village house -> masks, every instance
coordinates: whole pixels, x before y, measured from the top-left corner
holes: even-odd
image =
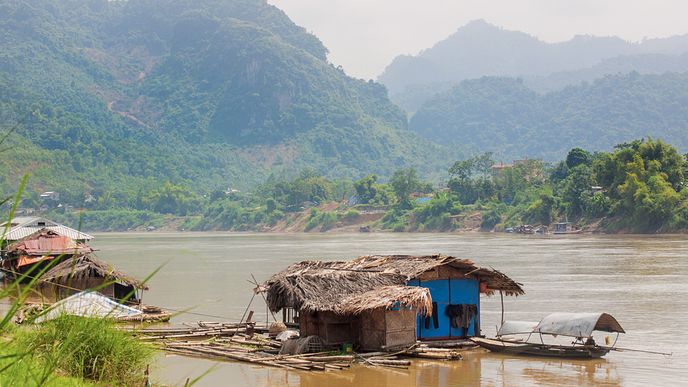
[[[491,169],[493,177],[503,177],[504,173],[505,170],[508,169],[513,168],[514,164],[506,164],[502,162],[499,163],[491,165]]]
[[[480,294],[492,295],[496,292],[516,296],[525,293],[519,284],[497,270],[477,266],[470,260],[441,255],[412,256],[402,255],[363,256],[351,261],[306,261],[294,264],[273,276],[259,288],[265,292],[268,305],[273,312],[283,311],[284,321],[298,323],[301,336],[318,335],[329,345],[348,343],[361,350],[376,350],[407,346],[419,340],[456,340],[480,335]]]
[[[25,274],[27,281],[35,276],[41,275],[36,285],[42,296],[52,300],[60,299],[87,289],[97,290],[106,296],[117,299],[125,298],[134,302],[140,300],[141,291],[148,289],[143,283],[117,270],[107,263],[96,258],[91,247],[86,242],[93,240],[93,236],[39,217],[18,217],[11,221],[3,244],[1,266],[4,273],[16,278]],[[8,226],[6,221],[1,227]]]
[[[14,217],[9,223],[9,230],[5,235],[3,241],[4,245],[10,244],[44,229],[52,231],[59,235],[67,237],[75,241],[84,243],[93,239],[93,236],[79,231],[61,224],[56,223],[41,217]],[[8,226],[8,222],[4,222],[0,225],[3,229]]]
[[[144,283],[114,268],[108,263],[98,259],[92,254],[73,256],[60,262],[41,275],[38,288],[43,296],[52,300],[59,300],[88,289],[95,290],[107,297],[116,300],[126,300],[131,303],[137,303],[142,299],[142,291],[149,289]]]

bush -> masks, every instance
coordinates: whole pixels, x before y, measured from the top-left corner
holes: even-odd
[[[497,224],[501,223],[501,213],[500,208],[496,207],[486,212],[482,216],[481,229],[486,230],[491,230],[495,228]]]
[[[54,364],[57,370],[74,377],[88,379],[98,382],[104,382],[110,385],[142,385],[144,381],[144,371],[153,354],[153,349],[134,338],[130,334],[115,327],[113,321],[105,319],[85,318],[70,316],[63,316],[43,324],[35,330],[18,330],[16,336],[17,347],[25,350],[34,358],[45,364]]]
[[[309,231],[319,226],[320,227],[319,231],[326,231],[332,228],[336,224],[337,220],[337,214],[334,212],[322,212],[314,208],[311,211],[309,218],[304,228],[305,231]]]
[[[354,209],[349,209],[341,216],[342,220],[350,222],[355,220],[360,216],[360,212]]]

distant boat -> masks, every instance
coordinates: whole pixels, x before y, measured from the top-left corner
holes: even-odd
[[[597,345],[592,337],[592,331],[603,331],[617,333],[626,333],[614,317],[606,313],[554,313],[543,318],[540,322],[514,321],[504,322],[495,339],[474,337],[470,339],[479,346],[494,352],[516,355],[554,357],[576,359],[593,359],[603,357],[614,348],[616,341],[610,346],[603,346]],[[545,344],[542,335],[574,337],[576,339],[569,345]],[[525,340],[503,338],[505,336],[513,336],[515,335],[529,335]],[[539,335],[539,342],[533,342],[529,341],[533,335]]]
[[[574,225],[570,222],[564,222],[560,223],[556,223],[553,225],[554,227],[552,234],[558,235],[565,234],[579,234],[583,231],[582,230],[574,227]]]

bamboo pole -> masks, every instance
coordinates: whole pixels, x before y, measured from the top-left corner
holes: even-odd
[[[369,359],[369,361],[376,364],[387,365],[406,366],[410,366],[411,362],[408,360],[395,360],[379,359],[371,358],[373,359]]]
[[[504,301],[503,292],[500,288],[501,311],[501,325],[503,325],[505,321],[504,316]]]

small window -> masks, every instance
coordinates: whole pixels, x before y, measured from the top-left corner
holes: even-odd
[[[43,226],[42,227],[46,226],[46,222],[37,222],[38,227],[39,226]]]

